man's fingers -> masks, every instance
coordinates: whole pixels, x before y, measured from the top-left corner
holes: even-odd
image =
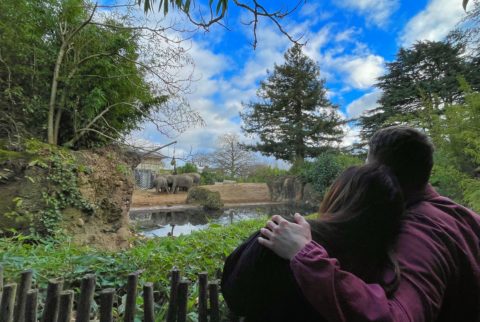
[[[274,230],[277,225],[277,224],[271,221],[268,221],[266,225],[266,227],[272,231]]]
[[[282,217],[278,215],[275,215],[270,219],[277,224],[281,224],[283,222],[289,222]]]
[[[260,230],[262,235],[266,237],[267,239],[271,239],[273,235],[272,231],[268,229],[264,228],[261,228]]]
[[[300,225],[302,225],[306,223],[308,224],[308,223],[303,216],[302,217],[299,213],[295,213],[294,218],[295,222]]]
[[[266,239],[262,237],[258,237],[258,240],[259,244],[268,248],[272,249],[273,243],[267,239]]]

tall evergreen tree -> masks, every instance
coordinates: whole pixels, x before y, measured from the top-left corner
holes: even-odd
[[[387,74],[379,78],[378,86],[384,92],[378,102],[380,106],[360,118],[359,122],[362,128],[361,135],[364,140],[368,139],[378,128],[400,123],[406,123],[418,126],[418,121],[426,111],[426,102],[432,105],[428,113],[442,114],[444,106],[463,102],[463,96],[458,79],[462,76],[476,89],[479,83],[475,81],[479,72],[473,67],[472,63],[463,56],[463,45],[453,45],[447,42],[427,42],[418,42],[408,49],[400,48],[395,61],[387,64]]]
[[[261,82],[257,95],[259,102],[251,102],[245,105],[246,111],[240,114],[244,123],[241,129],[248,134],[258,135],[260,142],[254,145],[246,146],[251,150],[295,163],[302,163],[305,157],[315,157],[334,143],[339,142],[343,136],[340,119],[337,106],[332,104],[326,97],[325,80],[320,78],[320,70],[318,64],[304,54],[300,45],[294,45],[285,53],[285,63],[281,65],[275,65],[273,72],[268,75],[267,79]]]

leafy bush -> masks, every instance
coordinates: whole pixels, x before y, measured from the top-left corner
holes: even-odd
[[[467,179],[462,181],[462,187],[464,190],[464,200],[468,206],[478,213],[480,213],[480,181],[477,177],[477,179]]]
[[[215,183],[216,182],[223,182],[224,178],[224,175],[218,172],[206,169],[204,169],[204,170],[201,174],[201,179],[200,184],[203,185],[210,185]]]
[[[206,210],[217,210],[223,208],[223,201],[221,200],[220,193],[215,191],[211,191],[207,189],[199,187],[192,187],[188,192],[187,199],[187,203],[194,203],[202,205]]]
[[[198,172],[196,165],[187,162],[184,166],[177,167],[177,172],[178,174],[189,173],[194,173]]]
[[[463,173],[453,166],[449,165],[445,165],[438,163],[433,166],[430,182],[440,194],[450,198],[460,203],[463,203],[464,197],[464,190],[462,186],[462,182],[467,179],[469,179],[467,175]]]
[[[281,169],[280,169],[276,167],[272,167],[265,165],[260,165],[262,166],[257,166],[253,168],[251,172],[244,178],[240,179],[239,182],[262,183],[266,182],[269,178],[278,176],[287,175],[289,171]]]
[[[168,298],[169,281],[168,274],[173,267],[177,267],[181,272],[182,276],[192,281],[196,281],[198,272],[208,272],[209,279],[213,279],[217,270],[222,268],[226,257],[244,240],[251,234],[265,225],[266,218],[244,221],[227,226],[213,225],[205,230],[195,232],[186,236],[145,239],[136,239],[132,248],[122,252],[108,251],[101,251],[85,246],[75,246],[67,240],[44,240],[37,244],[32,244],[26,241],[24,237],[20,235],[13,238],[0,238],[0,263],[4,265],[6,281],[16,281],[21,271],[32,268],[34,283],[40,288],[45,289],[49,278],[63,277],[65,284],[65,288],[77,288],[82,277],[88,273],[95,273],[97,277],[97,296],[101,289],[114,287],[120,295],[124,294],[124,289],[129,273],[139,270],[144,270],[140,277],[140,284],[147,282],[153,282],[156,291],[160,292],[160,297],[164,299]],[[189,315],[195,321],[195,299],[198,295],[198,288],[195,284],[189,288]],[[165,301],[157,310],[157,320],[164,321],[163,316],[167,310]]]
[[[336,159],[335,155],[327,153],[321,155],[313,162],[306,162],[300,174],[303,180],[307,182],[311,183],[316,191],[323,195],[328,188],[337,176],[342,170],[342,167]]]

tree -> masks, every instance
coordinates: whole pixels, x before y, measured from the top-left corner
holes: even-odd
[[[198,14],[199,18],[197,19],[193,16],[191,8],[196,7],[201,8],[201,5],[196,6],[196,0],[159,0],[158,10],[163,12],[166,16],[170,7],[178,9],[185,14],[193,24],[208,31],[209,27],[214,24],[219,24],[223,25],[229,4],[229,0],[216,0],[218,1],[209,0],[207,8],[207,19],[204,18],[204,13],[200,12]],[[232,0],[233,4],[248,13],[252,14],[252,20],[247,24],[252,25],[254,36],[253,48],[256,48],[257,38],[256,31],[258,26],[259,18],[266,18],[271,20],[283,34],[287,36],[292,42],[297,43],[288,32],[286,32],[279,21],[284,18],[300,7],[303,1],[298,1],[291,10],[281,10],[272,11],[268,10],[262,1],[254,0],[252,4],[236,0]],[[145,13],[153,10],[153,6],[158,0],[134,0],[139,5],[143,5]],[[463,7],[466,11],[469,0],[462,0]]]
[[[218,145],[215,151],[211,153],[211,161],[214,166],[222,169],[227,176],[232,177],[237,177],[245,175],[248,170],[255,163],[255,159],[251,152],[245,150],[241,145],[237,134],[226,134],[218,137]]]
[[[168,12],[170,7],[175,8],[187,16],[190,22],[197,27],[208,31],[211,26],[217,24],[224,26],[224,19],[226,15],[229,4],[229,0],[219,0],[215,3],[211,0],[206,7],[206,12],[201,11],[206,6],[200,5],[196,6],[196,2],[189,0],[159,0],[158,10],[163,12],[165,16]],[[283,8],[272,10],[260,2],[255,0],[252,4],[236,0],[232,0],[233,4],[243,10],[251,16],[251,20],[244,24],[252,26],[254,40],[253,41],[253,48],[256,48],[257,42],[257,29],[260,19],[264,18],[271,21],[284,36],[294,43],[297,43],[301,37],[295,38],[282,26],[281,21],[299,8],[303,2],[302,0],[297,0],[291,9],[285,8],[286,4],[282,4]],[[158,0],[136,0],[137,5],[143,5],[145,13],[153,10],[153,6]],[[193,12],[192,8],[197,8],[197,12]]]
[[[400,48],[395,61],[387,64],[387,74],[379,78],[378,86],[382,91],[382,95],[378,102],[381,106],[360,117],[359,122],[362,128],[361,133],[362,137],[365,141],[376,131],[382,127],[403,123],[419,126],[418,120],[421,119],[420,114],[425,112],[426,102],[431,103],[431,109],[427,112],[431,115],[442,114],[444,106],[463,102],[463,94],[458,81],[458,76],[464,76],[476,89],[480,83],[473,83],[480,72],[472,66],[471,62],[462,55],[465,47],[445,42],[426,42],[418,42],[408,49]]]
[[[133,25],[132,13],[117,15],[114,10],[102,15],[95,6],[84,0],[50,0],[48,5],[40,1],[29,1],[20,6],[4,2],[0,4],[1,31],[0,64],[0,131],[9,135],[21,127],[31,136],[43,139],[52,144],[78,148],[102,145],[114,141],[122,141],[124,136],[145,121],[151,121],[163,135],[183,131],[188,125],[203,123],[199,115],[191,109],[181,96],[188,91],[191,77],[179,75],[178,70],[193,64],[179,40],[167,38],[168,27],[153,27],[145,25]]]
[[[258,135],[260,142],[254,145],[247,145],[248,149],[295,163],[302,163],[306,157],[314,157],[342,139],[343,133],[337,106],[332,104],[327,98],[324,79],[320,79],[320,70],[318,64],[303,54],[300,45],[294,45],[285,53],[285,63],[281,65],[275,65],[273,72],[269,74],[267,79],[261,82],[257,95],[260,101],[250,103],[245,105],[245,112],[240,114],[243,121],[242,129],[246,133],[252,135]]]

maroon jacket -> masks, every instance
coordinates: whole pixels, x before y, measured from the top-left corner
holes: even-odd
[[[389,298],[379,284],[368,284],[356,276],[341,269],[341,263],[330,257],[322,246],[314,242],[308,244],[288,263],[257,243],[255,234],[232,253],[226,261],[222,283],[222,292],[229,307],[238,315],[248,315],[250,321],[366,321],[427,322],[431,321],[468,322],[480,322],[480,217],[471,211],[438,194],[429,185],[423,195],[409,203],[407,214],[394,251],[401,268],[401,278],[397,291]],[[386,268],[384,280],[388,281],[393,273]]]
[[[330,257],[322,246],[314,242],[307,244],[289,263],[301,291],[314,308],[328,321],[370,321],[427,322],[431,321],[444,322],[480,322],[480,217],[471,211],[438,194],[430,185],[420,199],[409,207],[394,252],[401,268],[401,280],[398,288],[391,298],[387,298],[382,288],[377,284],[368,284],[349,272],[342,271],[340,262]]]

